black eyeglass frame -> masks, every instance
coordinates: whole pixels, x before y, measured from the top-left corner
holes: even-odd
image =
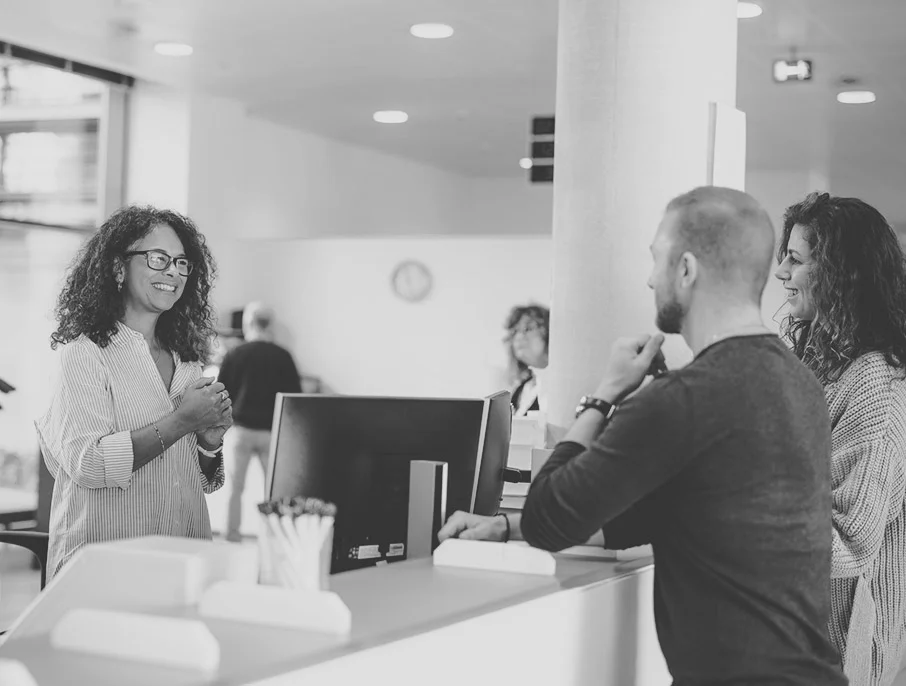
[[[168,269],[172,263],[176,263],[177,272],[182,276],[187,277],[191,274],[194,269],[194,263],[186,257],[173,257],[163,251],[155,249],[141,251],[129,251],[125,253],[126,257],[141,255],[145,257],[146,263],[149,268],[155,271],[164,271]],[[152,253],[166,258],[166,262],[163,267],[159,268],[152,266],[150,256]],[[180,262],[184,262],[186,271],[184,274],[180,269]]]

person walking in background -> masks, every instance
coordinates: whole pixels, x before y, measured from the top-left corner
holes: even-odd
[[[786,210],[777,274],[788,293],[789,316],[782,328],[795,353],[823,384],[832,423],[833,550],[830,637],[843,656],[845,671],[853,686],[887,686],[894,680],[906,648],[906,401],[906,262],[897,236],[879,211],[860,200],[814,193]]]
[[[152,535],[212,538],[205,496],[223,485],[222,438],[232,422],[231,402],[222,385],[200,374],[214,330],[209,296],[215,271],[214,261],[193,221],[175,212],[147,207],[126,207],[114,213],[84,245],[69,271],[56,308],[58,327],[51,337],[52,349],[62,345],[57,385],[48,412],[35,423],[47,468],[55,480],[50,515],[48,577],[52,577],[85,543]]]
[[[515,416],[524,416],[527,412],[540,410],[543,403],[540,394],[541,390],[537,372],[546,368],[548,364],[549,322],[550,315],[548,307],[534,305],[512,307],[505,324],[507,335],[503,341],[507,344],[514,380],[514,385],[511,396]]]
[[[227,352],[223,359],[218,378],[234,401],[233,414],[235,425],[226,446],[230,489],[226,533],[227,540],[237,542],[241,540],[241,503],[249,464],[253,457],[259,460],[266,475],[275,402],[277,393],[301,393],[300,378],[291,354],[273,341],[273,311],[257,301],[246,306],[243,312],[243,332],[246,342]]]

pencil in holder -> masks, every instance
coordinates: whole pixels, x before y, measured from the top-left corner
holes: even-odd
[[[337,506],[315,498],[297,498],[268,501],[258,504],[261,530],[259,537],[260,555],[260,583],[294,589],[315,590],[327,590],[332,553],[333,530]]]

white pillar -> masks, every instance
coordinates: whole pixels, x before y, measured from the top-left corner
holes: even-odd
[[[725,0],[560,0],[554,197],[552,313],[549,368],[545,381],[549,396],[549,420],[556,428],[570,425],[578,397],[594,390],[602,375],[612,341],[622,335],[655,331],[653,296],[646,286],[651,263],[648,248],[666,203],[677,194],[706,183],[708,163],[709,102],[735,105],[737,25],[735,1]]]

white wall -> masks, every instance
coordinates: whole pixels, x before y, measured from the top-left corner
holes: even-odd
[[[189,160],[190,112],[188,99],[172,89],[141,83],[131,92],[127,110],[126,183],[125,188],[126,202],[157,205],[185,213],[188,206],[189,178]]]
[[[353,394],[456,396],[479,396],[504,387],[506,359],[501,341],[505,316],[514,304],[535,301],[548,304],[550,284],[550,239],[541,237],[413,238],[292,240],[249,243],[243,245],[248,270],[262,275],[249,290],[250,295],[270,302],[289,331],[284,340],[306,372],[320,376],[334,391]],[[432,272],[434,284],[431,294],[420,303],[408,303],[394,296],[389,279],[396,264],[403,259],[421,259]]]

